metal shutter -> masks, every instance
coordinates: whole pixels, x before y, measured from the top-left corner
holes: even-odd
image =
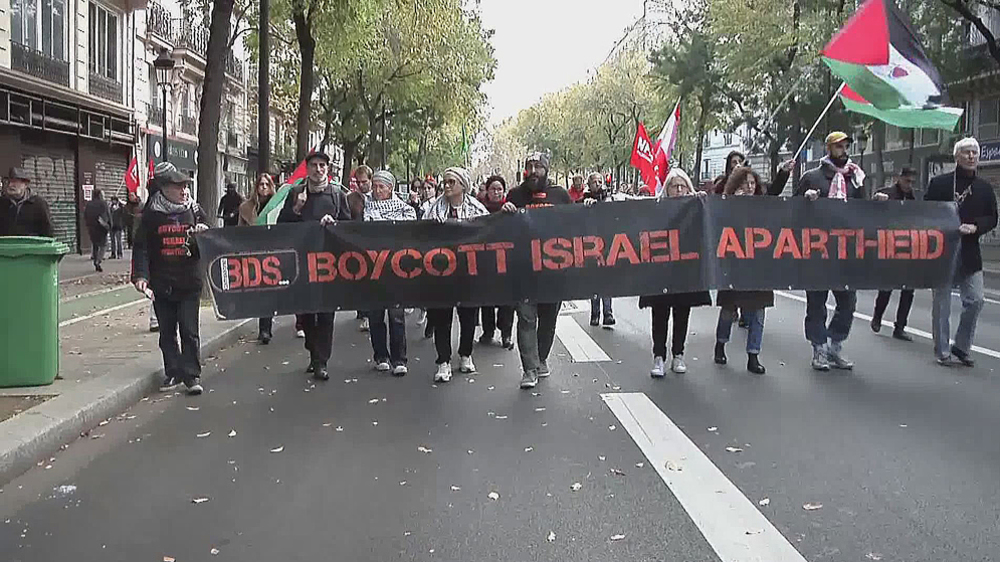
[[[77,207],[75,195],[75,157],[72,149],[55,145],[43,146],[25,142],[22,136],[22,166],[32,179],[31,186],[32,193],[45,198],[51,209],[56,237],[60,241],[64,242],[74,251],[77,247]]]

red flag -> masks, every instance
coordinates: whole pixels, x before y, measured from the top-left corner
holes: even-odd
[[[148,180],[152,180],[154,176],[155,167],[154,164],[153,159],[150,159],[149,161]]]
[[[136,157],[133,157],[126,170],[124,182],[128,192],[131,193],[135,193],[139,186],[139,178],[137,169],[138,165]]]
[[[652,145],[643,123],[639,122],[637,130],[630,164],[639,170],[643,181],[648,185],[655,185],[655,175],[653,166],[654,156]]]

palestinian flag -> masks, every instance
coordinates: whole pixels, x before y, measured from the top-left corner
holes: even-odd
[[[840,98],[847,110],[871,116],[884,122],[898,127],[907,128],[941,129],[951,131],[955,129],[963,113],[962,109],[942,106],[922,108],[904,107],[892,109],[879,110],[847,85],[840,92]]]
[[[874,109],[901,111],[893,117],[905,124],[893,123],[905,127],[918,127],[927,117],[914,114],[911,119],[910,112],[940,109],[945,102],[945,89],[939,73],[927,57],[916,34],[905,15],[889,0],[868,0],[855,13],[841,30],[831,40],[822,51],[822,58],[832,71]]]

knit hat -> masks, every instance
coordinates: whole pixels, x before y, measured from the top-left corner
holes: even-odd
[[[380,170],[377,172],[375,172],[372,178],[372,182],[379,181],[386,183],[394,188],[396,185],[396,181],[394,175],[390,171],[386,170]]]
[[[528,155],[526,159],[526,163],[535,162],[540,163],[546,170],[550,170],[550,162],[548,154],[541,152],[536,151]]]
[[[468,192],[470,191],[472,185],[471,174],[465,168],[459,167],[450,167],[445,170],[444,175],[449,173],[454,174],[462,185],[463,191]]]

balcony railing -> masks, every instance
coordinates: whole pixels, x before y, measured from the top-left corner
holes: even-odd
[[[186,115],[182,114],[180,117],[180,124],[179,128],[181,132],[194,136],[197,135],[198,123],[196,118],[190,115]]]
[[[162,127],[164,122],[164,114],[163,107],[159,104],[155,103],[151,104],[147,104],[148,124],[155,125]]]
[[[227,146],[234,148],[238,148],[239,143],[238,142],[238,135],[231,131],[227,131],[226,137],[227,139]]]
[[[176,39],[177,46],[193,51],[203,58],[205,58],[209,35],[208,29],[200,26],[193,25],[181,20],[180,31]]]
[[[242,65],[231,52],[226,59],[226,72],[236,79],[240,84],[244,83],[244,70]]]
[[[57,60],[31,48],[16,42],[11,42],[11,67],[16,70],[44,80],[69,87],[69,62]]]
[[[88,89],[91,94],[98,97],[121,104],[123,100],[123,89],[121,83],[94,72],[89,72]]]
[[[172,41],[174,37],[173,24],[170,13],[162,6],[151,1],[147,6],[147,27],[148,31],[156,34],[161,38],[167,41]]]

